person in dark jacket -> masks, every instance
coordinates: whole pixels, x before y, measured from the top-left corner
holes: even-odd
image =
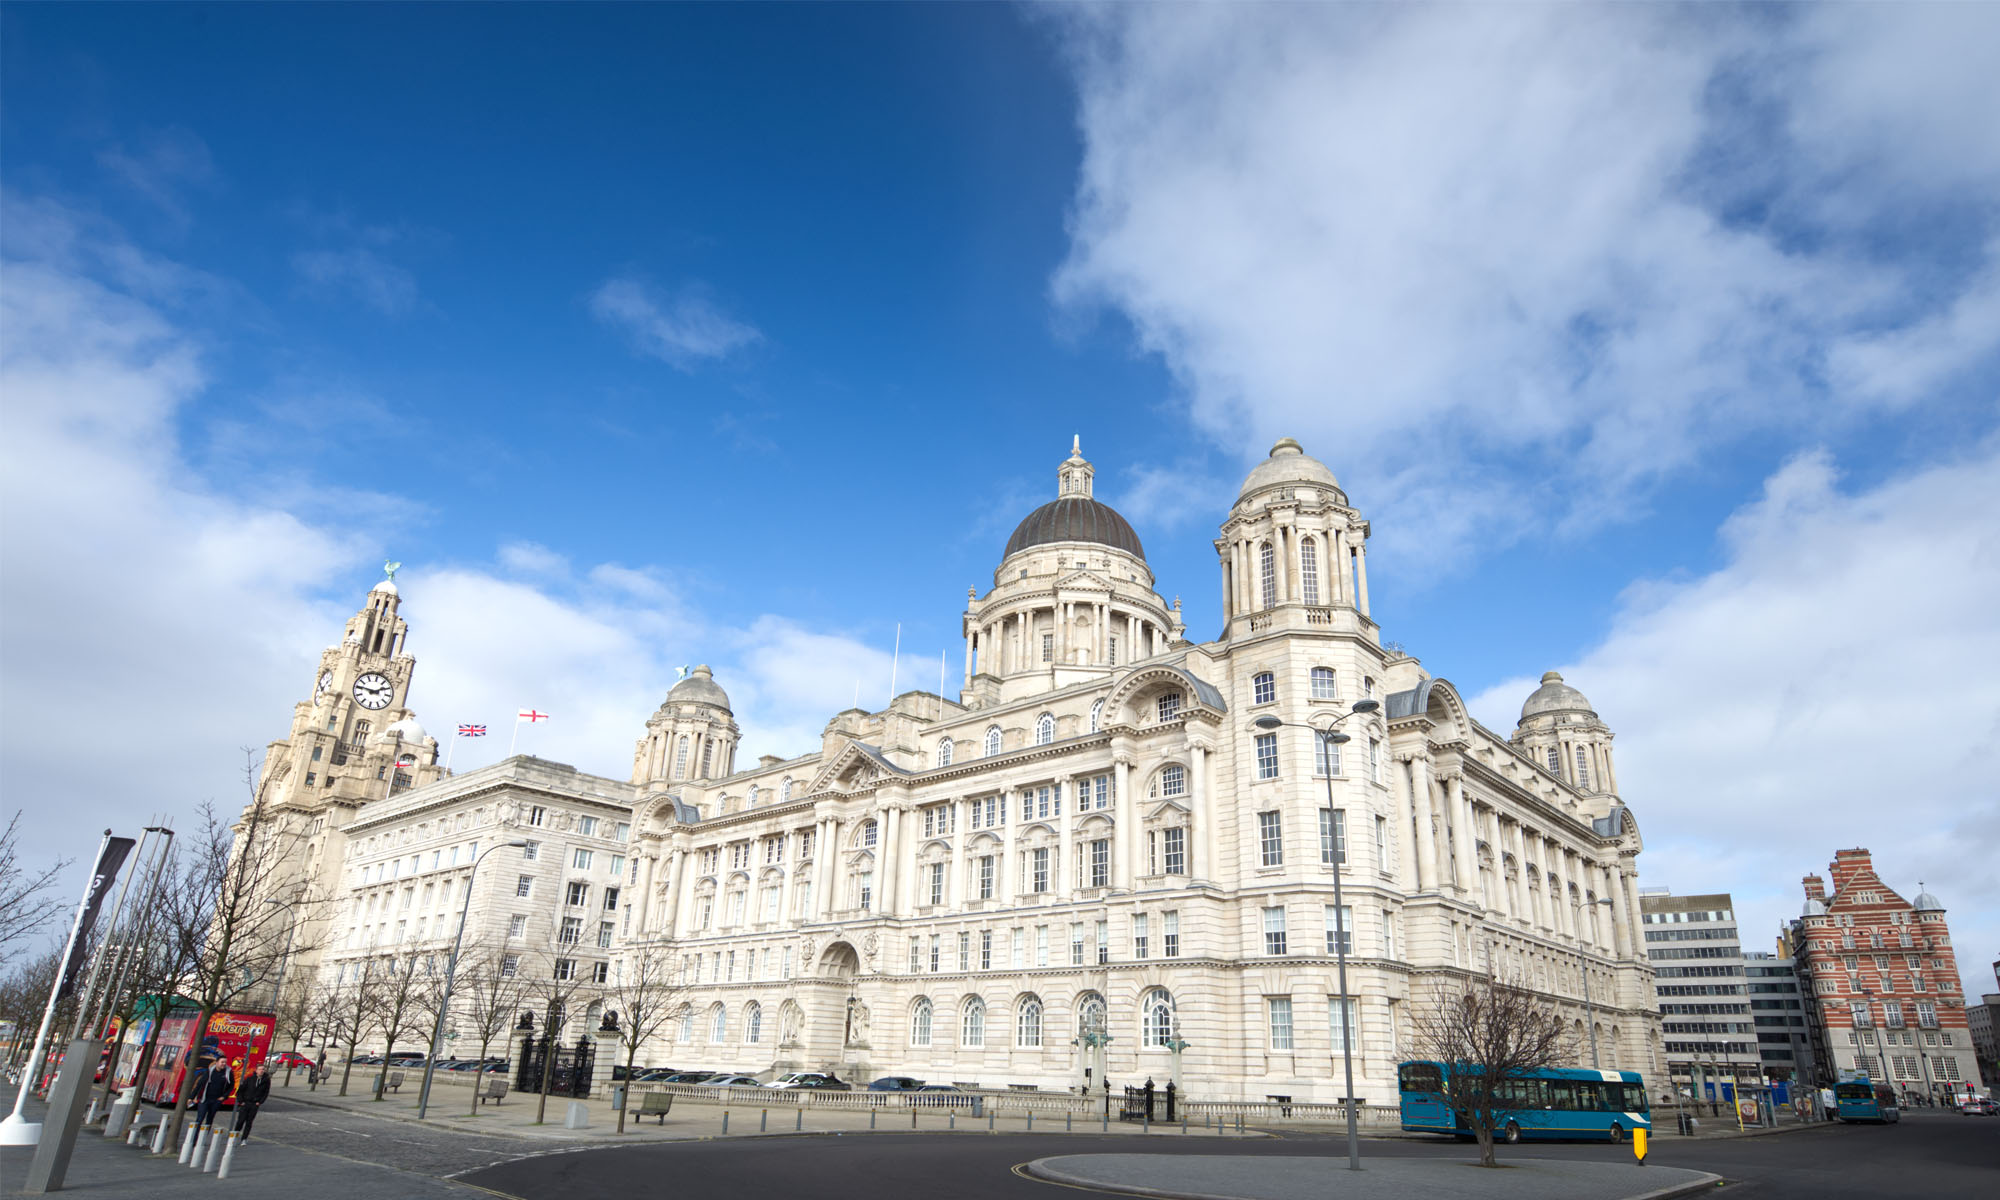
[[[235,1082],[227,1060],[216,1059],[211,1061],[204,1075],[198,1080],[199,1092],[193,1097],[198,1103],[196,1119],[197,1124],[212,1124],[216,1113],[233,1090]]]
[[[270,1091],[270,1074],[268,1064],[260,1064],[258,1070],[247,1077],[238,1091],[236,1102],[236,1129],[243,1140],[249,1139],[254,1122],[262,1104],[268,1099]]]

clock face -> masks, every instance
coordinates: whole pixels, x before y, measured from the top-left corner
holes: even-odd
[[[361,676],[355,681],[354,694],[357,702],[366,709],[379,710],[388,706],[393,696],[393,685],[388,678],[378,673],[371,672]]]
[[[333,673],[329,670],[322,672],[317,682],[316,692],[324,692],[329,688],[333,679]]]

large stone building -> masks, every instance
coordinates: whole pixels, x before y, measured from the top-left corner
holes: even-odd
[[[1907,1093],[1934,1096],[1963,1095],[1979,1078],[1944,907],[1935,896],[1920,890],[1914,901],[1906,900],[1878,878],[1867,849],[1839,850],[1830,869],[1832,892],[1819,874],[1804,876],[1804,913],[1791,925],[1784,947],[1794,958],[1801,986],[1810,996],[1820,1083],[1861,1074]]]
[[[1636,823],[1619,796],[1610,732],[1581,694],[1550,672],[1507,737],[1474,722],[1455,688],[1382,640],[1368,601],[1365,521],[1324,465],[1286,438],[1248,476],[1216,539],[1225,623],[1212,640],[1190,642],[1178,605],[1163,600],[1132,526],[1093,495],[1093,467],[1075,450],[1059,467],[1058,496],[1020,521],[986,589],[967,598],[963,684],[955,698],[908,691],[880,710],[835,713],[811,752],[737,768],[738,728],[725,690],[704,667],[676,683],[643,728],[627,783],[521,757],[345,809],[320,858],[337,860],[345,906],[332,924],[324,979],[358,956],[436,954],[464,897],[473,856],[517,839],[537,842],[533,861],[504,848],[480,871],[468,939],[516,955],[517,968],[618,979],[639,955],[666,956],[682,982],[683,1013],[640,1057],[656,1064],[766,1072],[804,1068],[1046,1087],[1172,1078],[1209,1097],[1334,1099],[1343,1030],[1353,1038],[1359,1096],[1393,1103],[1395,1063],[1413,1051],[1411,1014],[1439,983],[1493,971],[1555,997],[1574,1023],[1580,1062],[1590,1013],[1604,1065],[1658,1073],[1661,1030],[1638,920]],[[430,771],[435,747],[406,724],[390,757]],[[1351,952],[1349,1009],[1336,1004],[1335,942]],[[1349,740],[1323,753],[1310,726],[1337,721]],[[1333,905],[1334,871],[1343,871],[1345,914]]]

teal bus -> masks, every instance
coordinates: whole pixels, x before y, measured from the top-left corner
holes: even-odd
[[[1843,1122],[1895,1123],[1899,1121],[1900,1113],[1893,1090],[1885,1085],[1876,1085],[1866,1078],[1839,1082],[1834,1089],[1836,1116]]]
[[[1548,1068],[1526,1073],[1523,1077],[1502,1080],[1495,1109],[1495,1140],[1513,1143],[1524,1140],[1585,1139],[1624,1142],[1635,1129],[1651,1130],[1650,1112],[1642,1077],[1638,1072]],[[1454,1112],[1445,1088],[1454,1067],[1434,1061],[1409,1061],[1398,1066],[1402,1129],[1406,1131],[1445,1134],[1468,1140],[1476,1136],[1462,1112]]]

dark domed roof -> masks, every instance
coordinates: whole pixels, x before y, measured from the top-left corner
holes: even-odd
[[[1008,541],[1003,558],[1034,546],[1065,542],[1090,542],[1109,546],[1129,553],[1143,560],[1144,554],[1139,538],[1127,521],[1112,508],[1087,496],[1067,495],[1045,504],[1030,513],[1018,526]]]

